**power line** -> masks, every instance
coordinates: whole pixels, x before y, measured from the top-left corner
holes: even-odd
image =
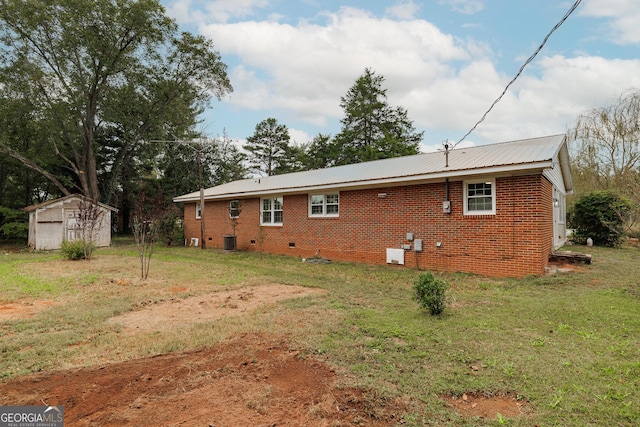
[[[551,30],[545,37],[541,44],[535,51],[524,63],[520,68],[518,72],[515,76],[506,86],[499,96],[491,105],[478,122],[457,142],[451,148],[453,148],[465,139],[484,121],[487,116],[506,93],[509,88],[517,79],[521,74],[526,66],[534,59],[543,48],[550,37],[568,18],[578,7],[582,0],[576,0],[572,7],[567,12],[563,17]]]

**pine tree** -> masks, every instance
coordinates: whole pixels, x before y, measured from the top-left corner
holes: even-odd
[[[253,170],[259,173],[269,176],[278,174],[287,169],[287,162],[290,151],[289,145],[290,137],[287,126],[278,124],[276,118],[269,118],[257,124],[253,135],[247,138],[247,143],[242,147],[249,152],[248,159]]]
[[[386,89],[382,89],[384,77],[376,74],[368,67],[342,99],[340,105],[346,116],[341,120],[342,130],[334,139],[335,164],[340,165],[415,154],[419,153],[419,145],[423,136],[423,132],[416,132],[412,122],[408,118],[407,111],[401,107],[392,108],[387,104]]]

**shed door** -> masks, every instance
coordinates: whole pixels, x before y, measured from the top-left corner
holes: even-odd
[[[82,240],[82,230],[77,220],[78,215],[79,211],[66,211],[66,240],[69,241]]]

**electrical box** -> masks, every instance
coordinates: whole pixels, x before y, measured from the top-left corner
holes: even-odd
[[[422,252],[422,239],[415,239],[414,242],[414,248],[415,252]]]
[[[442,204],[443,213],[450,214],[451,212],[451,202],[449,201],[443,201]]]
[[[413,233],[407,233],[406,236],[406,240],[408,241],[412,241],[414,240],[414,236]]]
[[[409,244],[402,244],[401,246],[403,250],[409,250],[411,249],[411,245]]]

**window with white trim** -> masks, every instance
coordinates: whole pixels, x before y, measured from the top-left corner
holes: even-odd
[[[464,183],[464,215],[495,215],[496,198],[495,183],[495,179],[489,179],[491,180],[475,181],[468,181]]]
[[[325,194],[309,194],[309,216],[314,217],[335,217],[339,216],[339,193],[329,193]]]
[[[231,200],[229,206],[229,212],[230,218],[238,218],[240,214],[240,200]]]
[[[261,198],[261,207],[260,211],[261,217],[261,225],[282,225],[283,221],[283,197],[272,197],[270,198]]]
[[[195,218],[197,219],[201,219],[202,210],[201,209],[201,204],[200,202],[196,202],[195,211]]]

